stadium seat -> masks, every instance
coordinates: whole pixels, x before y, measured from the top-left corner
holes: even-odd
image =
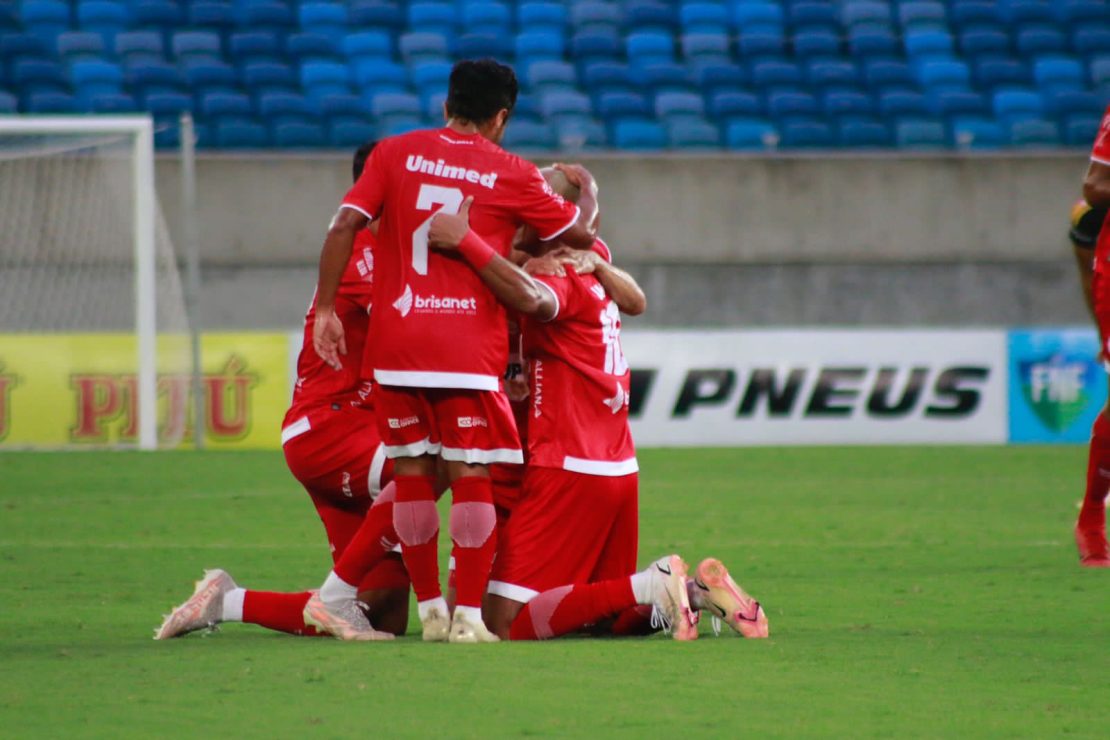
[[[622,16],[621,10],[615,3],[603,2],[594,2],[590,0],[581,0],[571,6],[569,18],[571,27],[579,30],[609,28],[617,30],[621,24]]]
[[[599,115],[606,120],[635,117],[648,117],[652,110],[645,96],[639,93],[624,91],[616,91],[601,93],[597,99],[597,110]]]
[[[18,108],[18,101],[14,94],[4,91],[0,91],[0,114],[13,114],[17,112]]]
[[[1090,70],[1091,82],[1097,86],[1102,86],[1110,84],[1110,56],[1093,59],[1090,64]]]
[[[624,12],[623,24],[627,30],[646,30],[650,29],[667,30],[673,30],[677,23],[676,13],[670,4],[656,0],[631,0],[623,5]]]
[[[895,124],[895,133],[894,137],[896,146],[903,149],[934,149],[943,148],[948,144],[944,124],[939,121],[920,119],[922,120],[903,120]]]
[[[354,28],[375,29],[383,29],[395,35],[405,24],[405,15],[398,4],[390,0],[358,0],[350,4],[348,13],[350,26]]]
[[[455,6],[451,3],[445,2],[414,2],[408,6],[408,25],[415,31],[432,31],[442,33],[453,33],[458,19]]]
[[[1110,21],[1110,7],[1102,0],[1061,0],[1053,4],[1057,17],[1062,22],[1072,24],[1077,26]]]
[[[1039,94],[1031,90],[1004,89],[993,93],[992,107],[994,114],[997,118],[1006,120],[1040,118],[1044,112],[1044,106],[1042,98]]]
[[[826,117],[857,116],[866,116],[873,112],[874,104],[870,96],[858,90],[846,89],[835,89],[827,91],[822,97],[822,108]]]
[[[190,88],[199,89],[212,86],[233,87],[237,84],[237,76],[234,69],[226,63],[212,58],[200,57],[193,59],[186,59],[182,64],[181,68],[185,82]]]
[[[837,141],[840,146],[854,148],[882,148],[890,145],[890,132],[886,125],[877,120],[862,118],[851,118],[840,121],[837,130]]]
[[[1039,55],[1064,52],[1067,48],[1067,40],[1064,34],[1055,28],[1048,26],[1034,26],[1024,28],[1018,32],[1015,41],[1015,47],[1020,55],[1028,57]]]
[[[98,33],[82,31],[66,32],[59,35],[55,41],[58,55],[67,60],[84,57],[84,58],[104,56],[105,46],[104,38]]]
[[[1010,126],[1009,137],[1011,144],[1017,147],[1050,147],[1059,146],[1061,142],[1060,134],[1057,124],[1051,121],[1040,119],[1026,119],[1012,122]]]
[[[218,147],[232,149],[246,149],[261,148],[267,146],[269,142],[266,127],[259,123],[246,118],[235,117],[219,121],[215,126],[215,142]]]
[[[432,31],[423,31],[402,34],[398,40],[398,49],[401,57],[409,64],[419,60],[438,59],[447,58],[449,51],[449,44],[446,36],[441,33]]]
[[[957,147],[967,149],[992,149],[1001,147],[1008,144],[1007,134],[997,122],[987,118],[974,117],[970,118],[954,118],[952,125],[953,139]]]
[[[852,61],[818,60],[808,64],[806,71],[806,80],[811,87],[822,88],[832,86],[857,85],[860,80],[858,71]]]
[[[181,113],[187,111],[191,112],[193,108],[192,98],[186,94],[171,92],[155,92],[146,95],[143,100],[143,108],[151,113],[155,117],[177,116]]]
[[[312,105],[321,115],[331,118],[350,116],[361,116],[365,110],[365,105],[359,96],[346,92],[337,91],[331,88],[319,88],[306,90],[306,97],[310,100]],[[438,112],[442,116],[442,106]]]
[[[767,111],[773,118],[778,119],[794,116],[816,115],[819,111],[819,106],[815,97],[810,93],[800,90],[784,90],[771,92],[767,97]]]
[[[124,58],[134,55],[148,55],[160,57],[164,54],[164,44],[162,35],[154,31],[137,30],[121,32],[114,37],[114,51],[117,56]]]
[[[686,33],[705,32],[718,33],[727,28],[730,20],[727,8],[721,4],[710,2],[684,2],[679,6],[678,21]],[[777,22],[781,23],[781,13]]]
[[[695,93],[681,92],[664,92],[656,96],[654,107],[655,115],[659,118],[665,118],[676,115],[684,115],[702,117],[705,113],[705,104],[701,95]]]
[[[904,45],[907,55],[912,58],[917,57],[936,57],[951,56],[955,48],[953,37],[948,31],[938,29],[908,30],[904,37]]]
[[[970,69],[965,62],[953,60],[946,60],[942,61],[928,61],[920,65],[918,69],[918,78],[924,88],[947,86],[963,88],[969,86],[971,78]]]
[[[893,20],[891,16],[891,9],[887,3],[879,2],[871,2],[864,0],[850,0],[842,5],[841,15],[844,25],[850,27],[859,24],[891,24]]]
[[[125,62],[125,80],[130,87],[141,89],[176,89],[185,87],[185,79],[180,69],[175,65],[165,62],[140,57]]]
[[[566,7],[558,2],[521,2],[518,7],[518,22],[521,30],[535,28],[548,29],[563,28],[567,23],[567,14]]]
[[[556,88],[571,89],[576,86],[577,78],[574,67],[567,62],[552,60],[541,60],[531,64],[524,70],[523,79],[524,83],[531,88],[550,89]],[[442,81],[446,83],[446,78]]]
[[[171,49],[174,56],[180,59],[197,55],[214,57],[218,58],[221,54],[221,42],[220,37],[217,33],[206,31],[180,31],[173,33],[171,41]]]
[[[236,92],[214,92],[201,95],[199,109],[200,113],[205,116],[250,116],[252,107],[249,96]]]
[[[76,91],[87,88],[102,91],[110,89],[118,90],[123,81],[123,71],[118,65],[101,60],[92,59],[75,61],[70,66],[70,78]]]
[[[779,140],[779,135],[771,122],[759,119],[744,119],[731,121],[726,128],[725,137],[726,146],[730,149],[755,151],[760,150],[768,150],[776,148]]]
[[[190,27],[199,28],[210,28],[220,31],[226,31],[235,25],[234,10],[230,4],[223,2],[202,0],[189,3],[186,15],[186,22]]]
[[[617,148],[627,150],[657,150],[665,148],[668,142],[667,132],[662,124],[647,120],[634,120],[619,120],[614,124],[612,141]]]
[[[540,101],[540,107],[542,115],[547,118],[570,114],[581,115],[592,115],[592,106],[590,100],[585,94],[577,91],[561,91],[557,90],[542,94]]]
[[[348,21],[348,13],[345,5],[337,2],[302,2],[298,8],[298,19],[300,27],[308,31],[333,35],[339,35],[345,32]]]
[[[796,63],[784,61],[765,61],[754,64],[751,69],[751,80],[753,85],[758,88],[764,88],[772,86],[801,85],[802,81],[802,71]]]
[[[988,26],[1002,25],[1002,20],[998,11],[997,3],[987,0],[953,0],[949,16],[954,27],[961,28],[975,25]]]
[[[570,38],[570,53],[573,58],[587,64],[590,60],[610,59],[614,60],[623,55],[623,44],[621,38],[615,30],[588,30],[577,33]]]
[[[477,2],[468,2],[462,6],[461,24],[463,28],[484,31],[503,32],[508,33],[512,23],[512,13],[506,3],[489,1],[479,1]]]
[[[785,15],[779,3],[757,3],[739,2],[733,6],[732,20],[735,27],[741,31],[754,26],[781,27],[785,21]]]
[[[1085,75],[1082,64],[1077,60],[1065,58],[1044,58],[1033,61],[1033,79],[1039,87],[1060,86],[1083,87]]]
[[[414,87],[419,91],[433,89],[446,91],[452,67],[450,62],[432,61],[416,64],[410,70],[410,76]]]
[[[822,1],[803,0],[799,2],[791,2],[788,8],[788,19],[791,26],[797,29],[808,27],[819,27],[828,28],[837,25],[839,21],[837,10],[832,2]]]
[[[628,64],[617,62],[596,62],[586,65],[583,71],[583,79],[586,89],[590,90],[619,88],[628,89],[640,87],[641,83],[634,76]]]
[[[44,91],[30,94],[24,106],[25,110],[30,113],[74,113],[78,112],[77,100],[71,94],[54,91]]]
[[[230,34],[228,38],[228,57],[233,61],[240,64],[252,60],[276,60],[280,55],[280,43],[277,35],[270,31],[253,31],[251,32],[239,32]]]
[[[335,147],[346,148],[357,147],[376,138],[376,130],[374,125],[358,117],[340,117],[331,121],[328,126],[328,144]]]
[[[515,52],[518,59],[529,59],[533,60],[548,59],[562,59],[565,52],[565,41],[561,33],[551,31],[534,30],[521,33],[515,38]]]
[[[975,57],[986,55],[1006,56],[1010,50],[1010,40],[1008,34],[998,29],[993,28],[973,27],[960,34],[959,39],[959,48],[962,54],[968,57]]]
[[[134,25],[139,28],[145,28],[156,27],[160,29],[167,30],[178,27],[183,21],[183,9],[180,4],[171,0],[139,0],[132,5],[133,19]]]
[[[516,121],[507,127],[503,146],[511,150],[524,149],[524,150],[535,149],[546,150],[555,148],[557,144],[555,129],[551,124],[528,121]]]
[[[999,4],[1002,16],[1011,24],[1018,24],[1034,22],[1050,22],[1054,19],[1050,3],[1045,0],[1010,0]]]
[[[900,4],[897,9],[898,21],[904,28],[909,29],[917,26],[940,27],[946,24],[946,8],[941,2],[906,2]]]
[[[341,50],[348,59],[374,57],[389,58],[393,52],[393,43],[389,34],[381,31],[361,31],[345,35],[341,43]]]
[[[786,39],[781,29],[773,27],[765,27],[739,32],[738,47],[741,55],[748,58],[763,57],[775,57],[782,56],[786,49]]]
[[[240,72],[242,83],[249,90],[273,89],[277,88],[290,89],[298,84],[297,76],[290,66],[281,62],[267,61],[247,63],[241,67]]]
[[[668,33],[657,31],[641,31],[630,33],[626,38],[626,52],[629,60],[644,59],[649,59],[665,61],[671,61],[674,57],[674,38]]]
[[[748,92],[729,90],[713,94],[709,101],[708,111],[711,116],[719,120],[727,120],[737,118],[758,118],[763,112],[763,108],[758,96]]]
[[[608,142],[604,126],[592,119],[581,117],[564,117],[555,123],[558,146],[561,150],[572,151],[578,151],[586,149],[598,149],[606,147]]]
[[[669,147],[676,149],[690,149],[719,148],[721,138],[719,129],[710,122],[700,118],[683,116],[665,123]]]
[[[909,66],[903,61],[894,59],[874,59],[866,62],[863,75],[865,83],[872,88],[910,87],[914,85],[915,81]]]
[[[28,59],[24,58],[16,61],[12,67],[10,77],[17,87],[22,87],[34,84],[49,84],[67,88],[69,84],[65,73],[61,65],[54,61],[43,59]]]
[[[781,135],[781,147],[785,149],[806,148],[827,148],[832,146],[835,141],[832,130],[829,125],[818,119],[798,118],[784,121],[779,128]]]
[[[491,57],[497,59],[508,60],[514,53],[514,36],[505,34],[483,33],[470,33],[457,37],[455,41],[455,53],[458,58],[480,58]]]
[[[267,92],[259,95],[256,101],[256,112],[262,119],[270,119],[282,116],[295,116],[300,117],[315,116],[317,113],[307,99],[302,95],[290,92]]]
[[[1076,147],[1089,147],[1096,137],[1101,124],[1100,116],[1071,116],[1066,119],[1063,128],[1063,140],[1065,145]]]
[[[746,77],[741,66],[729,63],[713,63],[698,66],[694,72],[694,78],[697,84],[705,93],[710,94],[723,90],[735,90],[745,83]]]
[[[689,70],[683,66],[675,63],[651,63],[633,69],[634,78],[642,85],[656,92],[671,90],[683,90],[689,88],[691,77]]]
[[[25,27],[30,28],[47,26],[64,27],[70,25],[70,8],[68,3],[52,0],[25,0],[20,7],[20,19]]]
[[[874,57],[888,57],[902,53],[902,48],[900,42],[892,30],[884,27],[860,26],[849,31],[848,42],[849,49],[852,55],[857,58]]]
[[[880,93],[877,104],[880,115],[888,119],[894,119],[915,116],[925,116],[928,111],[927,103],[924,95],[916,90],[904,89],[895,89]]]
[[[285,2],[267,2],[264,0],[245,3],[238,3],[233,6],[233,11],[238,27],[245,29],[284,30],[293,25],[294,19],[292,8]]]
[[[841,40],[838,34],[830,30],[803,30],[797,32],[793,38],[793,47],[795,55],[802,58],[811,57],[830,57],[835,56],[840,52]]]
[[[422,113],[421,102],[416,95],[404,92],[382,92],[371,94],[370,100],[370,112],[376,118],[398,117],[405,116],[420,117]]]
[[[1045,111],[1051,115],[1061,118],[1074,115],[1084,115],[1097,116],[1104,112],[1107,106],[1107,101],[1096,93],[1087,90],[1065,89],[1048,90],[1042,96],[1045,102]]]
[[[340,50],[335,42],[331,37],[322,34],[303,32],[294,32],[285,37],[285,54],[291,58],[290,62],[299,62],[310,59],[337,58]]]
[[[971,115],[985,113],[988,107],[987,101],[982,94],[969,90],[961,90],[943,89],[930,91],[926,96],[930,112],[934,115],[947,118],[956,115]]]
[[[300,83],[305,89],[324,86],[341,87],[347,87],[350,83],[351,77],[349,68],[342,63],[321,60],[317,61],[306,61],[300,68]]]
[[[79,105],[83,111],[99,114],[122,113],[131,113],[138,110],[138,106],[134,97],[122,92],[96,92],[88,94],[78,94]]]
[[[1071,46],[1076,53],[1085,56],[1104,53],[1110,53],[1110,28],[1103,26],[1097,27],[1081,27],[1076,29],[1072,37]]]
[[[730,42],[728,36],[724,34],[698,33],[684,34],[681,39],[682,54],[686,59],[694,60],[701,58],[718,58],[727,59],[730,52]]]
[[[979,60],[976,64],[974,78],[978,86],[988,89],[992,89],[1005,85],[1026,85],[1030,80],[1029,71],[1025,65],[1015,60],[1007,59],[994,59],[989,58]]]

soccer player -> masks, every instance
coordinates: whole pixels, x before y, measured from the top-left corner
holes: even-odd
[[[380,142],[360,179],[343,200],[322,247],[314,344],[321,357],[338,370],[347,350],[342,324],[335,315],[335,292],[356,235],[375,216],[380,222],[375,291],[377,308],[371,315],[375,407],[387,457],[394,461],[397,490],[392,516],[417,599],[424,640],[468,642],[497,641],[481,622],[481,604],[496,543],[494,507],[487,465],[522,462],[517,432],[500,381],[507,359],[505,310],[478,274],[489,269],[493,257],[508,255],[513,235],[521,224],[531,225],[543,239],[559,238],[572,247],[588,248],[596,236],[597,201],[591,192],[576,206],[553,194],[535,166],[499,148],[519,88],[512,69],[491,60],[457,62],[450,76],[443,129],[411,132]],[[456,570],[457,606],[450,617],[439,583],[437,541],[440,520],[435,505],[436,456],[443,458],[452,491],[450,526]],[[428,231],[435,212],[454,213],[467,197],[473,198],[472,226],[485,238],[480,248],[449,255],[429,249]],[[319,627],[333,632],[332,616],[343,620],[357,594],[357,586],[333,571],[305,609]],[[499,272],[487,279],[504,280]]]
[[[1103,361],[1110,357],[1110,230],[1101,226],[1110,203],[1110,107],[1108,107],[1094,144],[1088,171],[1083,188],[1084,204],[1073,209],[1072,240],[1078,251],[1095,233],[1093,258],[1080,259],[1081,278],[1084,284],[1084,291],[1098,327]],[[1086,491],[1075,529],[1075,536],[1081,565],[1085,567],[1110,567],[1110,549],[1107,542],[1105,501],[1110,489],[1110,415],[1105,407],[1093,423],[1089,452]],[[1090,274],[1089,288],[1086,280]]]
[[[522,496],[503,532],[489,588],[486,622],[502,638],[543,640],[613,619],[613,633],[624,634],[644,629],[644,605],[656,606],[677,640],[696,639],[699,609],[708,608],[742,634],[761,637],[767,634],[767,620],[761,606],[737,586],[719,560],[704,560],[693,582],[687,580],[687,566],[678,555],[668,555],[635,574],[638,533],[638,467],[628,422],[630,370],[620,346],[621,313],[610,294],[623,294],[636,311],[645,309],[643,295],[631,277],[611,265],[610,249],[598,239],[591,252],[561,253],[528,262],[527,270],[543,288],[543,299],[531,308],[514,302],[514,293],[491,281],[490,288],[508,305],[524,314],[523,338],[530,379],[531,411],[528,423],[529,455]],[[467,228],[468,200],[458,215],[438,215],[432,222],[432,240],[445,248],[474,249],[481,238]],[[569,184],[590,188],[575,167],[564,168]]]
[[[316,314],[311,303],[304,322],[304,337],[297,365],[297,377],[292,402],[283,422],[282,445],[288,467],[309,494],[325,528],[333,558],[338,561],[366,518],[386,528],[382,536],[393,537],[389,505],[393,492],[391,466],[384,453],[373,417],[373,405],[366,386],[360,382],[360,360],[351,361],[338,371],[327,366],[311,347]],[[156,633],[158,640],[175,637],[223,622],[246,622],[297,635],[317,635],[315,627],[304,623],[303,614],[311,592],[283,593],[240,589],[224,570],[207,570],[192,597],[170,614]],[[335,304],[336,316],[344,324],[347,347],[355,358],[361,358],[366,339],[374,269],[375,223],[357,233],[354,251],[342,276]],[[384,631],[370,631],[364,636],[382,640],[404,632],[408,621],[408,577],[398,554],[383,555],[358,583],[359,598],[368,608],[370,619]],[[353,163],[354,180],[358,179],[375,144],[369,143],[357,149]],[[368,517],[375,499],[374,517]]]

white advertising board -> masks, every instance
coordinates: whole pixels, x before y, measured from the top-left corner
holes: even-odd
[[[906,330],[778,330],[712,331],[632,330],[621,333],[624,351],[633,369],[632,428],[638,446],[708,446],[806,444],[1006,443],[1008,434],[1007,401],[1007,334],[1001,330]]]

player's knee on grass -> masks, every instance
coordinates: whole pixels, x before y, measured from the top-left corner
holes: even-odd
[[[497,595],[487,594],[483,606],[483,619],[488,629],[503,640],[508,640],[513,622],[526,604]]]
[[[376,589],[360,592],[358,597],[365,605],[368,619],[375,629],[401,636],[405,634],[409,618],[409,588],[390,588]]]

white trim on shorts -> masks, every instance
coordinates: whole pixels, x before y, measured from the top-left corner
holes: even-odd
[[[517,602],[527,604],[541,592],[505,582],[490,580],[487,590],[489,594],[497,595]]]
[[[381,385],[391,386],[495,391],[500,390],[500,376],[475,373],[465,373],[374,369],[375,380]]]
[[[565,456],[563,463],[563,469],[571,472],[610,477],[618,477],[632,474],[638,472],[638,463],[635,457],[620,461],[601,461]]]
[[[311,430],[310,420],[308,416],[304,416],[282,429],[281,436],[281,443],[283,446],[289,441]]]
[[[442,447],[440,454],[444,460],[462,462],[469,464],[478,464],[487,465],[496,463],[515,464],[523,464],[523,455],[521,449],[503,448],[488,449],[456,448]]]
[[[388,446],[383,444],[384,453],[387,458],[392,459],[403,457],[416,457],[427,454],[438,455],[441,449],[441,443],[432,443],[429,437],[426,437],[421,440],[407,445]]]
[[[575,205],[575,211],[573,216],[568,223],[551,234],[546,236],[540,236],[539,241],[550,241],[561,235],[572,227],[578,220],[581,214],[580,206]]]
[[[373,500],[380,494],[383,487],[382,480],[382,475],[386,459],[386,453],[384,445],[380,443],[376,448],[369,467],[367,484],[370,498]]]

